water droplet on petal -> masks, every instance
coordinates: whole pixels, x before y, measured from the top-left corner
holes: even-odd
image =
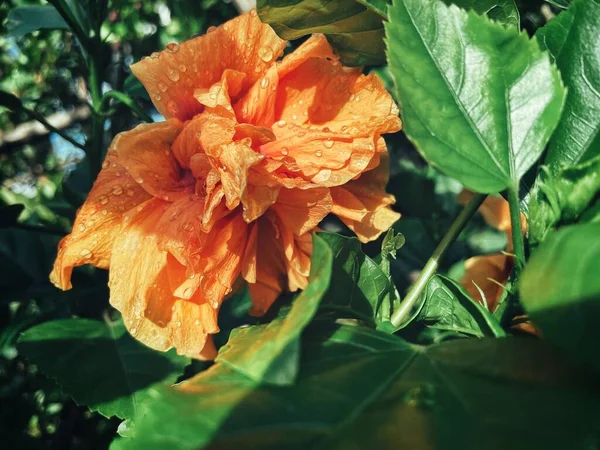
[[[277,122],[277,126],[280,127],[285,127],[287,124],[288,123],[284,120],[280,120]]]
[[[299,105],[303,105],[304,102],[301,98],[298,102]]]
[[[200,320],[198,319],[196,319],[194,323],[197,327],[198,326],[200,325]]]
[[[254,8],[250,10],[250,16],[255,17],[257,16],[256,8],[255,10]]]
[[[113,195],[118,196],[122,194],[123,193],[123,189],[122,186],[118,185],[117,185],[113,187],[112,192]]]
[[[273,59],[274,55],[273,49],[270,47],[266,46],[259,49],[258,55],[260,59],[267,63],[271,61]]]
[[[322,156],[322,151],[316,151],[315,154],[315,156],[320,157]]]
[[[167,71],[167,75],[170,80],[174,82],[176,82],[180,79],[180,75],[178,71],[171,68],[168,68]]]
[[[288,149],[284,147],[284,148],[281,149],[281,154],[285,156],[288,155],[289,152]]]
[[[214,32],[217,28],[216,26],[210,26],[207,30],[207,34]]]
[[[176,324],[177,327],[181,327],[182,326],[182,322],[181,321],[177,321]]]
[[[86,227],[84,224],[80,224],[78,227],[79,231],[85,231]]]
[[[139,184],[141,184],[145,181],[140,177],[136,178],[135,181]]]
[[[334,141],[330,140],[326,140],[325,142],[324,140],[324,146],[329,149],[331,149],[334,145]]]
[[[298,119],[298,116],[295,114],[292,115],[292,120],[294,120],[294,121]]]
[[[102,215],[105,216],[109,213],[108,212],[106,209],[103,209],[101,212]]]
[[[179,45],[176,43],[171,43],[166,46],[167,51],[174,53],[178,51],[179,49]]]
[[[180,72],[185,72],[187,71],[187,67],[185,65],[181,64],[180,66],[179,64],[179,68]]]
[[[149,56],[153,59],[157,59],[159,57],[159,53],[158,52],[154,52]]]
[[[154,94],[153,96],[154,100],[159,101],[160,101],[162,97],[158,94]]]
[[[135,327],[131,329],[130,334],[134,336],[137,334],[137,327],[136,329]]]
[[[108,197],[104,196],[102,196],[99,198],[99,202],[103,205],[106,205],[109,201]]]
[[[82,249],[80,253],[81,256],[87,259],[91,258],[92,256],[92,252],[88,249]]]
[[[158,85],[159,90],[163,92],[166,92],[168,88],[168,86],[164,83],[160,82]]]
[[[104,161],[102,165],[102,169],[108,169],[110,165],[108,161]]]
[[[260,85],[262,89],[266,89],[268,87],[269,83],[269,81],[267,77],[263,78]]]

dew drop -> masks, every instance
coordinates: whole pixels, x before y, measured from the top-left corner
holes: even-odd
[[[99,198],[99,202],[103,205],[106,205],[109,201],[108,197],[104,196],[102,196]]]
[[[325,142],[324,140],[324,146],[329,149],[331,149],[334,145],[334,141],[330,140],[326,140]]]
[[[215,26],[211,26],[207,29],[206,33],[208,34],[213,32],[218,28]]]
[[[322,156],[322,151],[316,151],[315,154],[315,156],[320,157]]]
[[[272,48],[267,46],[268,47],[263,47],[259,49],[258,55],[261,60],[268,63],[269,62],[273,59],[274,55]]]
[[[179,67],[180,72],[185,72],[187,71],[187,67],[185,65],[181,64]]]
[[[84,224],[80,224],[78,227],[79,231],[85,231],[86,227]]]
[[[102,215],[105,216],[109,213],[108,212],[106,209],[103,209],[101,212]]]
[[[285,156],[289,154],[289,153],[288,149],[284,147],[283,149],[282,147],[281,154]]]
[[[173,101],[169,101],[168,105],[167,105],[169,110],[173,113],[177,113],[179,109],[178,108],[177,104]]]
[[[140,177],[136,178],[135,181],[139,184],[141,184],[145,181]]]
[[[137,327],[136,329],[135,327],[131,329],[130,334],[134,336],[137,334]]]
[[[158,94],[154,94],[153,96],[154,100],[159,101],[160,101],[162,97]]]
[[[171,43],[166,46],[167,51],[174,53],[178,51],[179,49],[179,45],[176,43]]]
[[[197,327],[198,326],[200,325],[200,320],[198,319],[196,319],[194,323]]]
[[[171,68],[168,68],[167,71],[167,75],[170,80],[174,82],[176,82],[180,79],[180,75],[178,71]]]
[[[81,256],[87,259],[92,257],[92,252],[88,249],[82,249],[80,253]]]
[[[256,8],[255,10],[254,8],[250,10],[250,16],[255,17],[257,16]]]
[[[159,57],[159,53],[158,52],[154,52],[149,56],[153,59],[157,59]]]
[[[292,120],[294,120],[294,121],[298,119],[298,116],[295,114],[292,115]]]
[[[267,77],[263,78],[260,85],[262,89],[266,89],[268,87],[269,83],[269,81]]]
[[[160,82],[158,85],[159,90],[163,92],[166,92],[168,88],[168,86],[164,83]]]
[[[177,321],[176,324],[177,327],[181,327],[182,326],[182,322],[181,321]]]
[[[122,194],[123,193],[123,189],[122,186],[118,185],[117,185],[113,187],[112,192],[113,195],[118,196]]]
[[[108,169],[110,165],[108,161],[104,161],[102,165],[102,169]]]
[[[304,102],[301,98],[298,102],[299,105],[303,105]]]
[[[284,120],[280,120],[277,122],[277,126],[281,128],[286,126],[287,124],[288,123]]]

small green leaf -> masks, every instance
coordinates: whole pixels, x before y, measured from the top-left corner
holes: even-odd
[[[392,227],[386,234],[382,242],[381,257],[380,267],[385,274],[389,277],[390,275],[390,259],[396,259],[397,250],[403,247],[406,241],[405,237],[400,233],[396,233]]]
[[[262,21],[269,24],[281,38],[289,40],[297,39],[313,33],[323,33],[338,54],[345,65],[355,66],[385,64],[385,46],[383,41],[384,33],[381,16],[365,6],[353,0],[257,0],[257,11]],[[382,2],[368,2],[381,6]]]
[[[150,386],[160,382],[173,383],[183,372],[184,367],[189,363],[189,359],[177,355],[173,352],[161,353],[144,346],[129,335],[121,321],[109,323],[85,319],[63,319],[44,323],[28,330],[19,338],[18,350],[42,370],[48,376],[56,379],[66,392],[71,395],[78,404],[87,405],[90,409],[108,417],[130,418],[136,415],[140,407],[150,396]]]
[[[324,308],[339,309],[348,312],[357,317],[369,321],[374,321],[378,316],[378,312],[383,300],[392,287],[390,279],[374,261],[362,252],[361,245],[358,239],[345,237],[337,234],[329,233],[320,233],[319,235],[331,249],[333,256],[332,278],[335,283],[325,296],[322,303]],[[390,317],[378,317],[382,320],[388,320]]]
[[[536,37],[541,46],[550,52],[560,70],[568,92],[562,117],[552,138],[545,162],[555,174],[561,165],[586,161],[600,154],[600,0],[575,0],[567,9],[536,32]]]
[[[565,227],[544,241],[530,259],[523,273],[519,286],[522,303],[534,322],[540,327],[544,336],[556,345],[565,349],[581,360],[587,362],[600,370],[600,348],[598,344],[600,337],[600,273],[598,263],[600,259],[600,223],[590,223]]]
[[[453,4],[465,10],[472,10],[480,15],[485,15],[491,19],[504,25],[517,28],[518,29],[520,25],[520,14],[514,0],[442,0],[447,4]]]
[[[356,326],[339,326],[307,330],[303,339],[302,369],[296,385],[286,387],[263,385],[219,363],[199,375],[172,388],[156,388],[153,394],[154,401],[143,404],[135,421],[135,437],[116,439],[110,450],[187,449],[221,448],[270,449],[476,449],[496,450],[517,449],[584,449],[600,432],[600,411],[596,376],[576,369],[551,346],[540,340],[511,338],[497,339],[461,339],[427,347],[414,346],[395,336]]]
[[[359,3],[363,4],[368,8],[375,12],[385,19],[387,18],[387,8],[391,1],[385,0],[355,0]]]
[[[298,363],[300,355],[300,336],[305,327],[309,324],[316,312],[324,295],[328,290],[332,273],[332,254],[326,242],[319,235],[313,235],[313,252],[311,260],[311,269],[308,286],[294,301],[291,309],[285,317],[275,319],[268,324],[241,328],[232,331],[229,342],[222,348],[216,360],[254,380],[279,385],[293,384],[298,372]]]
[[[477,337],[489,336],[502,337],[507,335],[494,317],[486,308],[471,298],[463,288],[451,279],[436,274],[429,281],[424,296],[424,303],[416,320],[423,321],[427,326],[443,330],[453,331]]]
[[[55,8],[50,5],[45,5],[41,6],[22,6],[11,9],[8,14],[6,25],[9,32],[9,36],[20,37],[37,30],[42,29],[68,29],[70,28]]]
[[[568,7],[571,1],[572,0],[545,0],[549,3],[560,8],[565,9]]]
[[[592,212],[587,218],[587,210],[593,203],[600,193],[600,154],[596,157],[586,162],[575,165],[561,167],[555,176],[546,170],[540,174],[532,192],[529,207],[529,237],[531,245],[537,245],[558,227],[575,222],[593,221],[595,216]]]
[[[506,28],[472,12],[466,12],[454,6],[449,7],[437,0],[395,0],[389,9],[390,21],[385,24],[388,47],[388,61],[394,77],[401,106],[405,132],[428,161],[472,190],[483,193],[496,193],[508,187],[515,188],[519,180],[540,156],[559,119],[565,94],[558,71],[553,67],[547,54],[541,52],[536,42],[514,28]]]

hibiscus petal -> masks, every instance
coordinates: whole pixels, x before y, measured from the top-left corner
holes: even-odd
[[[164,52],[156,53],[131,66],[132,72],[146,88],[159,112],[166,117],[176,117],[182,120],[187,120],[202,111],[202,105],[192,96],[196,89],[208,88],[220,79],[225,69],[230,69],[247,74],[242,90],[255,83],[282,52],[286,44],[274,32],[271,27],[263,23],[253,13],[239,16],[203,36],[190,40],[179,45],[171,44]]]
[[[364,173],[357,179],[350,182],[343,186],[332,188],[331,193],[333,201],[332,211],[353,231],[362,242],[372,241],[399,219],[400,215],[392,210],[389,206],[395,202],[394,196],[386,193],[385,188],[389,178],[389,158],[387,154],[381,155],[380,165],[375,169]]]
[[[72,232],[61,240],[58,249],[58,253],[50,279],[58,287],[62,289],[68,289],[72,287],[70,280],[73,267],[85,264],[92,264],[101,268],[108,268],[114,239],[119,232],[123,213],[136,207],[150,198],[149,194],[136,183],[133,178],[124,168],[115,150],[115,142],[112,143],[97,179],[84,204],[79,211],[75,220]]]
[[[272,209],[276,212],[281,222],[285,228],[289,228],[295,235],[300,236],[315,228],[324,217],[331,211],[332,205],[332,199],[328,189],[322,188],[316,188],[307,190],[293,189],[281,189],[279,197]]]
[[[183,125],[176,118],[164,122],[139,125],[131,131],[119,134],[112,143],[118,155],[121,162],[136,182],[151,195],[168,200],[173,200],[179,196],[189,194],[193,188],[194,180],[190,173],[183,172],[171,151],[171,146],[181,131]]]

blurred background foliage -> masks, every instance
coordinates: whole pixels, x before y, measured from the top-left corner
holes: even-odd
[[[18,97],[26,109],[0,107],[0,405],[0,433],[4,449],[106,449],[116,432],[119,420],[110,420],[77,405],[54,383],[18,354],[14,343],[20,332],[36,324],[52,319],[79,317],[100,319],[113,313],[108,303],[107,272],[86,267],[74,271],[73,290],[61,293],[49,283],[48,276],[59,239],[69,232],[75,213],[93,182],[94,171],[81,148],[93,133],[94,120],[90,111],[89,73],[80,43],[69,30],[43,29],[30,32],[15,22],[15,11],[25,5],[48,5],[42,1],[5,0],[0,5],[0,90]],[[114,90],[127,93],[144,111],[156,120],[160,119],[141,86],[130,76],[130,64],[172,42],[180,42],[205,32],[208,27],[219,25],[238,13],[230,2],[219,0],[180,0],[148,1],[112,0],[100,18],[101,48],[96,49],[102,62],[102,92]],[[427,259],[459,207],[455,198],[463,187],[425,164],[401,132],[388,139],[391,157],[391,180],[388,188],[398,199],[396,207],[404,216],[394,227],[406,236],[407,242],[392,265],[392,273],[400,293],[404,292]],[[464,260],[474,254],[493,253],[503,249],[506,243],[504,234],[489,228],[479,217],[465,231],[446,260],[442,272],[460,279]],[[113,103],[103,123],[103,152],[114,135],[137,124],[139,119],[132,109]],[[553,9],[541,0],[523,0],[519,2],[522,27],[531,34],[551,17]],[[230,329],[241,323],[247,298],[242,295],[239,305],[231,302],[220,311],[222,334],[216,341],[224,344]],[[34,115],[55,120],[60,133],[49,133],[32,119]],[[75,3],[84,16],[91,10],[104,2],[89,0]],[[345,232],[342,224],[332,219],[325,224],[330,231]],[[388,85],[394,83],[384,67],[375,69]],[[380,242],[367,245],[366,252],[375,255],[381,247]],[[206,367],[200,364],[189,373]]]

